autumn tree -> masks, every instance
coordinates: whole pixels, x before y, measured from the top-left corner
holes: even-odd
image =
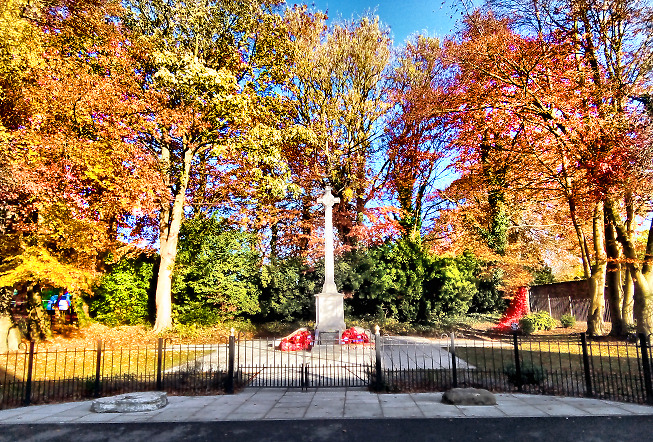
[[[196,187],[188,188],[193,174],[220,163],[222,158],[242,157],[242,161],[250,165],[250,176],[261,178],[270,169],[276,172],[281,186],[285,184],[283,164],[276,164],[279,158],[274,134],[278,128],[254,119],[257,91],[268,89],[262,83],[277,80],[279,72],[273,72],[266,63],[275,50],[269,39],[261,39],[257,33],[265,24],[271,30],[268,7],[274,3],[264,1],[186,2],[126,1],[125,23],[134,33],[134,43],[143,46],[143,56],[136,71],[144,72],[141,95],[147,104],[140,113],[141,118],[130,127],[139,133],[138,143],[148,149],[157,160],[157,167],[167,191],[160,204],[158,236],[161,258],[156,295],[157,312],[155,330],[162,330],[171,326],[171,278],[176,258],[179,230],[184,217],[189,190],[206,189],[206,180],[200,180]],[[256,140],[273,140],[259,145]],[[229,170],[230,165],[226,163],[221,171]]]
[[[38,285],[49,285],[77,290],[88,288],[108,252],[119,247],[118,230],[134,207],[134,201],[140,201],[144,211],[153,200],[152,177],[147,175],[149,159],[130,141],[130,132],[118,123],[133,111],[129,100],[125,100],[132,71],[120,27],[106,18],[116,14],[120,6],[110,2],[53,2],[20,8],[19,22],[26,32],[39,36],[32,42],[38,45],[39,56],[31,62],[23,61],[22,75],[13,82],[14,93],[3,107],[3,123],[8,122],[2,143],[3,166],[6,174],[1,186],[3,219],[0,243],[2,258],[0,265],[0,285],[24,285],[37,312],[40,306]],[[19,125],[10,122],[20,115],[19,108],[24,116]],[[12,40],[6,40],[9,50]]]
[[[318,195],[327,183],[342,200],[334,209],[334,222],[340,240],[349,247],[357,245],[357,229],[365,228],[363,220],[367,212],[367,205],[378,189],[378,168],[373,167],[379,148],[378,139],[383,134],[381,122],[389,107],[386,92],[385,83],[392,44],[388,32],[379,21],[378,17],[364,17],[327,26],[326,15],[319,13],[308,13],[305,7],[297,7],[286,12],[287,26],[293,41],[292,77],[288,85],[289,112],[296,124],[304,129],[304,137],[287,147],[286,157],[293,174],[293,181],[301,188],[294,207],[301,221],[302,235],[307,241],[313,229],[312,208]],[[308,242],[304,241],[303,248],[307,248]]]
[[[446,110],[449,103],[446,94],[451,77],[445,62],[443,49],[438,39],[418,36],[402,49],[391,77],[390,96],[395,105],[391,118],[386,127],[386,137],[388,162],[386,188],[398,203],[400,212],[396,218],[406,237],[416,239],[421,236],[425,219],[434,217],[439,207],[435,196],[438,181],[447,171],[449,151],[448,145],[452,132],[445,123]]]
[[[634,200],[628,185],[622,180],[624,168],[632,164],[623,153],[633,149],[627,146],[633,135],[623,136],[637,130],[639,118],[631,100],[640,100],[646,95],[651,73],[650,69],[653,52],[650,33],[651,17],[651,6],[645,2],[626,0],[587,1],[573,2],[550,0],[527,2],[497,0],[489,2],[495,9],[511,15],[522,32],[532,35],[559,35],[575,48],[575,59],[580,67],[587,72],[586,90],[586,102],[591,105],[600,124],[586,124],[594,132],[594,141],[583,154],[582,168],[590,179],[590,187],[598,199],[595,219],[600,219],[603,212],[599,206],[616,207],[619,200],[624,202],[627,224],[633,225],[627,214],[634,214],[632,203]],[[642,271],[629,264],[620,265],[619,249],[608,245],[606,257],[611,268],[611,281],[608,292],[613,306],[621,305],[624,300],[619,275],[621,268],[625,269],[627,285],[633,280],[639,294],[639,304],[648,305],[646,288],[637,273]],[[613,332],[619,334],[630,320],[627,315],[614,310]],[[650,329],[650,320],[644,306],[637,311],[639,331]],[[619,241],[624,251],[633,234],[632,230]],[[608,210],[606,220],[613,225],[616,218]],[[597,289],[593,297],[598,298],[602,285],[594,284]],[[608,230],[617,227],[606,225],[602,228]],[[596,249],[597,257],[606,253]],[[639,159],[647,158],[644,150]],[[624,223],[624,233],[629,230]],[[629,305],[627,298],[623,305]],[[598,120],[586,121],[592,123]]]

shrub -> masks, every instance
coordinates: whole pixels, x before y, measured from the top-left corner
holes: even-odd
[[[564,328],[570,328],[574,326],[576,322],[576,320],[575,316],[566,314],[561,316],[560,320],[561,324]]]
[[[146,323],[148,319],[148,300],[149,294],[152,290],[154,273],[154,258],[143,255],[136,259],[124,258],[110,266],[109,272],[102,277],[99,283],[94,289],[89,304],[90,315],[95,319],[108,325],[132,325]]]
[[[508,302],[504,297],[504,291],[500,289],[505,271],[499,268],[486,268],[486,265],[479,264],[478,270],[474,273],[478,273],[477,280],[478,291],[471,300],[470,313],[501,313],[505,311],[508,306]]]
[[[261,311],[259,317],[259,321],[270,321],[279,320],[287,322],[304,321],[315,318],[314,295],[321,291],[324,278],[324,268],[323,261],[317,262],[312,268],[295,258],[289,258],[284,260],[274,260],[270,263],[262,267],[260,274],[260,301]]]
[[[178,252],[174,270],[172,291],[175,317],[179,323],[209,325],[241,315],[254,314],[260,311],[259,299],[260,287],[259,282],[260,254],[255,250],[256,237],[231,226],[224,220],[196,218],[185,220],[180,229]]]
[[[534,364],[529,361],[522,361],[520,365],[521,385],[527,385],[529,384],[538,385],[546,379],[548,373],[544,367]],[[518,384],[518,380],[516,366],[513,364],[509,364],[504,367],[504,373],[508,378],[509,382],[514,385]]]
[[[525,316],[519,320],[519,325],[524,334],[531,334],[539,330],[551,330],[555,327],[556,323],[555,321],[548,312],[537,312]]]

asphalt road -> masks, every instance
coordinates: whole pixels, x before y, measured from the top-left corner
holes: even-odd
[[[348,441],[375,442],[398,441],[406,442],[421,441],[553,441],[557,442],[632,441],[640,442],[653,440],[653,420],[650,416],[592,417],[507,418],[419,419],[351,420],[251,421],[176,423],[161,423],[39,424],[1,425],[0,430],[0,441],[57,441],[72,442],[125,440],[130,441],[251,441],[291,442],[300,441]]]

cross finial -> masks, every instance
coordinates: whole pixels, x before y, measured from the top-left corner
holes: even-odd
[[[331,207],[336,203],[340,202],[340,198],[336,197],[333,196],[331,192],[331,188],[330,186],[326,186],[324,195],[317,201],[321,203],[326,207]]]

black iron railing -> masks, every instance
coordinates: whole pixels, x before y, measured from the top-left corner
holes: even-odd
[[[600,398],[620,401],[653,404],[650,337],[641,335],[628,340],[593,339],[583,335],[528,338],[517,335],[477,335],[473,337],[446,335],[438,339],[379,335],[368,332],[371,342],[363,344],[324,344],[293,352],[279,351],[279,339],[247,339],[235,336],[213,345],[173,345],[161,338],[155,346],[127,348],[107,348],[100,341],[94,349],[59,350],[42,349],[33,344],[18,351],[0,354],[0,408],[42,403],[88,399],[96,397],[145,390],[165,390],[172,394],[199,395],[231,393],[244,386],[303,388],[367,386],[377,391],[441,391],[453,387],[481,387],[496,392],[515,392]]]

